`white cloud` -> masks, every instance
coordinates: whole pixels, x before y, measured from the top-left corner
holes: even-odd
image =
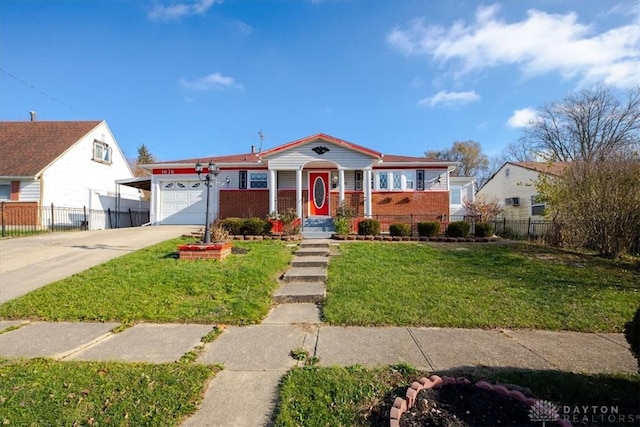
[[[465,104],[480,100],[480,96],[475,91],[457,92],[441,91],[430,97],[424,98],[418,101],[418,105],[422,107],[428,106],[432,107],[438,104],[450,105],[459,104]]]
[[[630,23],[598,33],[590,26],[580,23],[575,13],[551,14],[537,10],[529,10],[525,19],[509,24],[499,17],[500,6],[496,5],[477,8],[474,22],[467,24],[461,21],[455,22],[448,28],[425,24],[423,18],[413,19],[403,26],[395,28],[388,36],[387,40],[389,44],[407,55],[426,55],[444,64],[454,60],[458,75],[504,65],[517,65],[526,77],[556,72],[566,79],[577,78],[583,84],[602,82],[620,87],[632,87],[640,83],[640,26],[639,11],[630,19]]]
[[[242,85],[238,84],[232,77],[228,77],[216,72],[199,78],[192,81],[188,81],[183,77],[179,79],[179,83],[183,88],[196,90],[229,89],[242,89]]]
[[[234,23],[237,29],[242,33],[246,35],[251,35],[253,31],[253,27],[246,23],[241,21],[237,21]]]
[[[166,21],[179,19],[185,17],[193,15],[203,15],[214,3],[222,1],[220,0],[196,0],[191,2],[173,3],[166,6],[159,2],[155,2],[153,8],[149,11],[148,16],[150,19]]]
[[[533,121],[537,118],[537,113],[535,109],[529,108],[522,108],[524,109],[515,110],[511,117],[508,119],[507,123],[510,127],[515,128],[521,128],[526,127],[529,123]]]

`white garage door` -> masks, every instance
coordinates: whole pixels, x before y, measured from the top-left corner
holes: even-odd
[[[199,181],[161,181],[161,191],[159,220],[161,224],[204,224],[205,219],[206,201],[206,187],[204,183]],[[211,198],[210,217],[213,217],[214,208],[214,192],[212,187],[210,196]]]

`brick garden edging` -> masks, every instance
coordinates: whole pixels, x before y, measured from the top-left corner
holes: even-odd
[[[229,242],[217,242],[209,244],[187,244],[178,246],[179,257],[180,259],[193,260],[203,259],[208,260],[224,260],[231,252],[232,244]]]
[[[466,378],[462,377],[455,378],[446,376],[431,375],[430,377],[423,377],[411,384],[406,393],[406,398],[398,397],[394,400],[393,406],[390,411],[390,427],[399,427],[402,414],[412,408],[416,403],[416,398],[420,390],[425,389],[438,388],[450,384],[471,384],[471,381]],[[517,400],[531,407],[540,401],[537,399],[528,397],[518,390],[510,390],[502,384],[491,384],[485,381],[477,381],[474,386],[488,391],[492,391],[500,395]],[[566,420],[559,419],[554,423],[562,427],[572,427],[572,424]]]
[[[357,235],[353,234],[345,235],[341,235],[333,234],[331,238],[335,240],[348,240],[371,241],[420,241],[443,242],[493,242],[499,239],[495,237],[472,237],[460,238],[441,236],[434,237],[422,236],[400,236],[378,235],[375,236],[371,235]]]

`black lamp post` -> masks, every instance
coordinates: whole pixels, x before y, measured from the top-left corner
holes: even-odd
[[[210,202],[210,191],[212,176],[214,180],[219,175],[220,171],[213,161],[209,161],[207,172],[203,179],[201,175],[203,171],[203,166],[199,161],[195,166],[195,170],[197,174],[199,179],[205,183],[206,187],[206,208],[205,229],[203,241],[204,244],[211,244],[211,234],[209,218]]]

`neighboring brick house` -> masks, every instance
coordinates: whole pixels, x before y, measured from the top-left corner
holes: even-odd
[[[530,218],[541,219],[543,215],[545,206],[539,199],[535,183],[541,174],[547,174],[557,176],[561,176],[567,164],[566,162],[507,162],[489,179],[477,193],[477,197],[485,197],[489,200],[497,200],[503,209],[502,217],[512,220],[521,220]]]
[[[32,121],[19,122],[0,122],[0,199],[6,212],[11,210],[24,212],[19,222],[34,225],[39,222],[38,216],[39,208],[52,206],[70,208],[85,208],[89,210],[123,209],[130,208],[136,210],[148,209],[148,202],[143,202],[140,191],[134,188],[117,186],[116,180],[133,178],[132,171],[105,121]]]
[[[205,166],[212,160],[220,171],[211,192],[212,218],[241,217],[265,217],[271,213],[295,208],[299,218],[332,217],[341,205],[350,207],[361,217],[416,215],[447,221],[451,211],[450,196],[450,174],[458,163],[419,157],[388,155],[324,134],[316,134],[264,151],[233,155],[162,162],[143,166],[153,172],[152,179],[151,222],[155,224],[202,224],[205,210],[205,186],[193,171],[198,160]],[[467,188],[473,178],[458,178],[458,186]],[[473,197],[472,190],[468,197]]]

